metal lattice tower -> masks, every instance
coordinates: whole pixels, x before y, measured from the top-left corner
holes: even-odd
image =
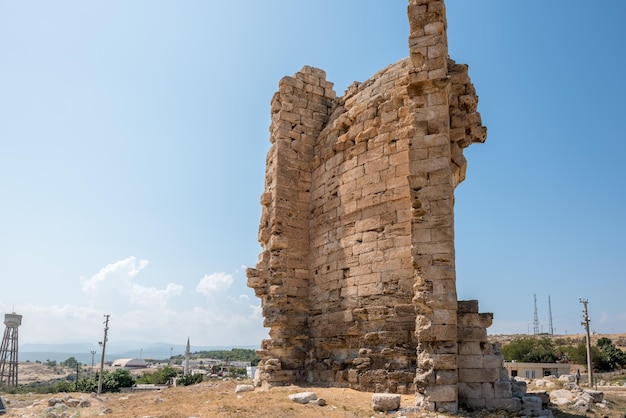
[[[537,307],[537,301],[536,294],[533,295],[534,299],[534,315],[533,332],[534,334],[538,334],[540,333],[539,329],[539,325]]]
[[[4,323],[6,327],[0,349],[0,385],[14,386],[18,386],[18,328],[21,324],[22,316],[14,313],[9,314],[5,314],[5,318]]]

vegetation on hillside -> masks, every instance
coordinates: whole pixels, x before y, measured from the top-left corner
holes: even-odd
[[[256,351],[251,349],[234,348],[230,350],[223,350],[201,351],[192,353],[193,358],[209,358],[221,360],[229,362],[237,361],[250,362],[253,366],[257,365],[260,359],[256,354]],[[176,357],[182,357],[181,355]]]
[[[573,345],[557,345],[563,341],[554,341],[548,337],[535,337],[529,336],[516,339],[501,348],[505,361],[513,361],[539,363],[568,362],[578,364],[587,364],[586,344],[581,342]],[[620,349],[609,338],[603,337],[598,339],[596,345],[591,347],[591,354],[594,371],[603,372],[621,369],[626,366],[626,353]]]

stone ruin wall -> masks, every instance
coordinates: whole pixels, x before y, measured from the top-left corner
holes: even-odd
[[[465,65],[457,64],[448,57],[444,3],[440,0],[410,0],[408,10],[410,26],[409,57],[382,70],[366,82],[351,85],[342,98],[337,97],[323,70],[306,67],[292,77],[283,78],[271,103],[272,121],[259,235],[262,250],[256,268],[247,270],[248,284],[261,299],[265,326],[269,328],[269,339],[262,341],[259,379],[266,387],[302,382],[380,392],[417,393],[416,404],[428,410],[457,411],[459,404],[472,408],[516,407],[497,347],[488,343],[486,328],[491,325],[492,315],[479,313],[477,301],[457,301],[454,244],[454,189],[465,177],[464,147],[485,140],[486,131],[476,110],[478,100]]]

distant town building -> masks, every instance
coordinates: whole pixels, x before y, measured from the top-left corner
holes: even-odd
[[[112,367],[117,368],[121,368],[129,370],[138,369],[148,368],[149,364],[145,360],[141,359],[133,358],[122,358],[112,361]]]
[[[531,379],[536,379],[551,375],[557,377],[567,374],[570,374],[570,364],[566,363],[528,363],[515,361],[511,362],[505,361],[504,366],[507,370],[508,373],[511,378],[520,377]]]

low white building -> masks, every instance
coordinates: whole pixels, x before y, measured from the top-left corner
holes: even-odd
[[[509,377],[513,378],[518,376],[530,379],[536,379],[551,375],[552,376],[558,377],[565,374],[570,374],[571,365],[567,363],[528,363],[513,361],[512,362],[504,361],[504,367],[508,370]]]
[[[112,367],[117,368],[121,368],[129,370],[136,369],[141,369],[150,367],[143,359],[131,358],[122,358],[112,361]]]

